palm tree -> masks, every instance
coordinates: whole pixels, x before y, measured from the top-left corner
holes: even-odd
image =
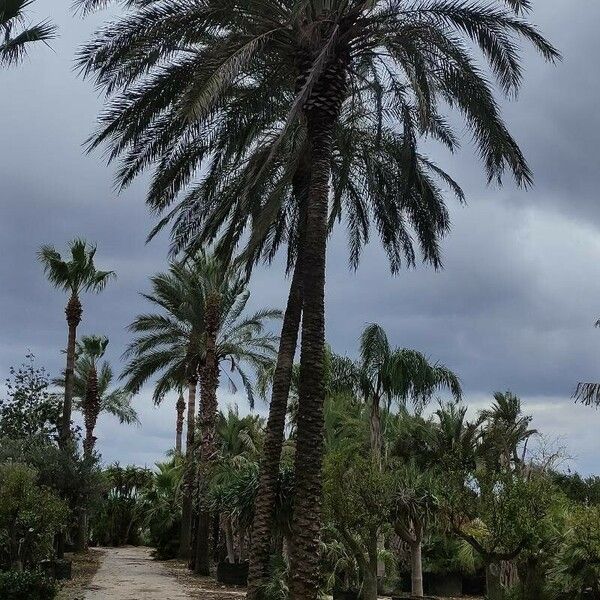
[[[156,374],[160,375],[154,391],[154,399],[158,404],[167,392],[177,388],[184,379],[188,381],[188,415],[185,482],[184,486],[181,545],[180,555],[189,556],[191,544],[192,498],[194,475],[194,430],[196,422],[195,405],[196,388],[200,380],[201,408],[198,425],[202,434],[200,442],[200,470],[207,469],[215,455],[215,428],[217,409],[216,393],[221,372],[220,363],[228,362],[230,368],[226,372],[230,385],[236,390],[231,372],[237,373],[253,403],[252,385],[243,365],[259,368],[272,358],[276,338],[263,332],[266,320],[279,317],[279,311],[263,310],[250,315],[244,314],[249,297],[245,282],[235,269],[227,268],[216,258],[200,253],[185,264],[172,264],[169,273],[152,277],[153,293],[143,296],[161,309],[161,313],[140,315],[129,328],[138,335],[125,353],[129,360],[123,375],[127,380],[126,388],[136,393],[149,378]]]
[[[220,173],[222,160],[246,165],[254,175],[241,199],[223,211],[215,210],[216,200],[207,212],[213,236],[224,216],[233,223],[232,235],[242,236],[242,219],[264,231],[278,219],[285,188],[277,187],[261,211],[240,208],[259,208],[247,200],[275,170],[283,170],[290,182],[297,170],[285,149],[304,136],[305,143],[296,143],[295,157],[305,152],[310,157],[303,263],[304,272],[300,402],[297,457],[298,490],[293,561],[292,597],[313,597],[316,591],[319,520],[322,411],[323,401],[324,285],[329,189],[335,153],[335,131],[344,110],[353,103],[371,108],[364,114],[372,132],[403,130],[405,155],[414,155],[415,132],[423,131],[435,137],[438,109],[444,102],[461,110],[483,157],[488,177],[500,180],[505,170],[511,171],[519,184],[529,183],[531,176],[521,152],[501,120],[491,88],[473,58],[471,43],[480,48],[502,90],[511,93],[518,89],[523,77],[515,37],[527,40],[549,61],[559,57],[555,49],[522,18],[529,8],[527,0],[464,3],[453,0],[399,3],[339,1],[213,0],[198,6],[183,2],[134,4],[134,12],[99,35],[83,52],[82,65],[106,89],[117,94],[95,143],[110,142],[114,156],[132,149],[121,173],[123,180],[131,179],[155,158],[167,176],[154,181],[156,191],[176,172],[176,180],[188,184],[198,162],[210,161]],[[398,202],[389,206],[394,216],[403,203],[405,186],[413,181],[415,169],[408,169],[397,191]],[[262,153],[249,156],[244,143],[263,136]],[[224,130],[237,142],[219,148]],[[82,0],[85,9],[104,4],[98,0]]]
[[[112,368],[108,362],[104,360],[100,366],[98,362],[104,354],[109,341],[105,336],[83,336],[77,344],[74,383],[73,407],[84,415],[86,434],[84,442],[84,449],[88,455],[93,451],[96,439],[93,435],[98,415],[104,413],[112,415],[118,419],[121,424],[132,424],[139,423],[137,413],[131,404],[132,395],[124,389],[112,386],[114,376]],[[63,378],[53,380],[55,384],[64,388],[65,382]]]
[[[43,21],[34,25],[25,25],[26,19],[25,11],[32,4],[33,0],[0,0],[0,66],[9,66],[19,63],[27,53],[29,44],[40,42],[44,43],[56,37],[57,27],[49,21]]]
[[[70,428],[74,386],[74,377],[77,328],[82,319],[82,306],[79,295],[83,292],[92,292],[97,293],[104,289],[109,280],[115,277],[115,272],[97,270],[94,263],[96,245],[89,245],[84,239],[75,239],[69,243],[70,260],[64,260],[54,247],[48,245],[42,246],[38,254],[39,259],[50,282],[56,287],[71,294],[65,310],[68,327],[68,339],[66,357],[65,384],[65,391],[62,420],[60,431],[60,443],[63,448],[71,439]]]
[[[362,397],[370,408],[371,448],[375,462],[381,466],[383,443],[381,427],[381,404],[385,401],[388,411],[393,400],[399,401],[404,405],[411,401],[416,407],[421,408],[427,403],[435,391],[447,388],[456,400],[461,400],[461,386],[458,377],[444,365],[437,363],[431,364],[423,354],[414,350],[391,347],[386,334],[382,327],[376,324],[371,324],[362,331],[360,346],[360,359],[354,376]]]

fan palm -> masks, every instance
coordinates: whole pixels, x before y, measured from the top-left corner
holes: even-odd
[[[243,164],[249,153],[254,162],[247,171],[254,175],[239,201],[227,207],[225,216],[214,203],[207,212],[212,223],[234,222],[234,233],[241,237],[242,219],[255,226],[259,236],[251,236],[251,248],[278,217],[283,188],[268,196],[270,203],[253,212],[252,192],[263,185],[273,170],[283,170],[289,182],[298,171],[286,149],[304,133],[305,143],[296,143],[295,155],[308,154],[310,165],[305,172],[307,204],[302,262],[304,271],[300,402],[297,454],[296,542],[292,554],[292,597],[310,598],[316,593],[319,520],[322,411],[323,401],[324,290],[328,205],[336,127],[345,108],[354,102],[371,107],[365,118],[373,131],[403,130],[405,155],[414,155],[414,132],[434,132],[439,107],[446,103],[462,112],[483,158],[488,176],[500,180],[507,168],[522,185],[532,179],[525,160],[502,121],[491,88],[474,60],[471,45],[479,46],[502,90],[511,94],[519,88],[523,75],[515,38],[527,40],[550,61],[559,56],[552,46],[522,17],[531,6],[527,0],[464,3],[458,0],[399,1],[297,0],[285,3],[278,0],[210,0],[200,4],[155,1],[133,2],[134,12],[105,30],[84,50],[82,64],[108,92],[119,92],[109,108],[105,125],[95,142],[110,141],[113,157],[145,140],[122,174],[132,176],[164,155],[185,184],[194,172],[191,156],[210,160],[219,174],[222,160]],[[404,184],[383,232],[384,238],[402,214]],[[236,133],[220,154],[211,143],[220,141],[219,126]],[[267,140],[261,157],[244,144],[257,138],[257,131]],[[100,0],[81,0],[85,10],[106,3]],[[405,183],[414,180],[414,168],[402,174]],[[167,202],[170,195],[159,193]]]
[[[252,386],[244,365],[259,368],[273,357],[276,338],[264,332],[265,321],[280,316],[276,310],[262,310],[250,315],[244,315],[249,296],[244,280],[235,269],[225,267],[223,263],[214,257],[200,253],[184,264],[172,264],[169,273],[152,277],[153,293],[143,296],[161,309],[161,313],[140,315],[129,328],[138,335],[125,353],[129,360],[123,375],[127,380],[126,388],[133,392],[138,391],[151,376],[158,374],[159,378],[153,394],[155,402],[160,402],[166,393],[174,389],[185,379],[188,383],[187,469],[183,500],[181,555],[189,556],[192,506],[194,428],[196,423],[195,406],[196,387],[200,380],[201,408],[199,424],[202,434],[200,442],[201,470],[205,470],[215,456],[215,426],[217,414],[216,390],[218,386],[222,363],[227,362],[230,368],[225,373],[231,386],[236,389],[231,373],[237,372],[253,404]]]
[[[74,385],[74,376],[77,328],[82,319],[82,307],[80,296],[82,292],[92,292],[97,293],[104,289],[109,280],[115,277],[114,272],[97,270],[94,263],[96,245],[89,245],[84,239],[76,239],[69,243],[70,259],[65,261],[54,247],[48,245],[42,246],[38,253],[39,259],[50,282],[56,287],[71,294],[65,310],[68,327],[68,339],[66,355],[65,386],[65,391],[62,420],[60,431],[60,442],[63,447],[68,443],[71,437],[70,430]]]
[[[40,42],[45,43],[56,36],[57,29],[55,25],[48,21],[43,21],[34,25],[26,25],[26,17],[25,12],[33,2],[33,0],[0,0],[0,66],[10,66],[20,62],[26,54],[30,44]]]

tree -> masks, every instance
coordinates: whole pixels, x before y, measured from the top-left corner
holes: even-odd
[[[44,367],[35,367],[35,357],[30,352],[26,357],[26,362],[19,368],[10,367],[10,376],[6,381],[6,388],[7,398],[0,400],[0,437],[29,440],[38,436],[46,440],[52,440],[56,437],[58,424],[60,419],[61,405],[60,401],[48,391],[49,379]]]
[[[21,463],[0,463],[0,564],[19,570],[36,565],[38,561],[51,555],[53,535],[66,526],[68,511],[66,504],[53,492],[38,485],[36,470]]]
[[[600,406],[600,384],[592,382],[580,383],[577,386],[573,394],[573,398],[577,401],[589,406]],[[600,319],[595,322],[595,327],[600,327]]]
[[[186,182],[191,177],[186,152],[215,161],[210,143],[169,146],[172,131],[187,133],[186,124],[191,122],[199,138],[212,139],[213,126],[238,100],[247,104],[244,119],[256,130],[265,122],[264,135],[273,140],[254,169],[256,176],[248,188],[258,187],[272,168],[286,168],[278,161],[279,151],[297,134],[300,121],[307,144],[298,145],[297,153],[307,150],[310,160],[305,229],[301,371],[297,459],[298,490],[291,590],[292,597],[312,598],[316,592],[319,523],[322,410],[323,405],[324,289],[329,187],[334,151],[334,133],[344,107],[355,102],[377,108],[371,130],[404,130],[405,154],[414,156],[414,131],[433,132],[438,107],[443,101],[462,111],[478,145],[490,179],[499,178],[508,168],[520,183],[527,183],[531,176],[522,155],[500,118],[491,89],[474,63],[469,44],[479,45],[503,91],[516,92],[523,77],[514,37],[525,38],[550,61],[559,55],[522,17],[530,3],[516,0],[491,4],[446,2],[391,6],[382,2],[356,3],[343,0],[321,3],[233,0],[226,4],[209,2],[189,12],[187,2],[168,6],[146,5],[84,49],[83,68],[96,74],[100,84],[110,91],[124,91],[125,104],[118,95],[96,142],[113,141],[116,154],[141,139],[161,139],[157,145],[149,142],[148,147],[168,149],[167,154],[186,167],[178,171]],[[133,153],[123,175],[132,177],[157,154],[144,146],[139,154]],[[265,211],[242,211],[244,218],[253,213],[263,229],[278,219],[276,197]],[[400,202],[391,206],[390,231],[401,215]],[[270,117],[283,104],[285,116],[273,125]],[[167,69],[154,70],[166,57],[173,59]],[[232,208],[239,215],[247,194]],[[238,218],[233,218],[235,234],[240,235]],[[98,5],[98,0],[86,0],[83,7]],[[288,181],[297,170],[287,165]],[[415,171],[411,168],[404,175],[410,182]],[[194,52],[187,54],[185,44],[193,45]],[[234,152],[235,160],[247,158]],[[155,52],[158,44],[167,51]]]
[[[38,254],[39,259],[50,282],[56,287],[71,294],[65,310],[68,327],[68,336],[65,378],[65,389],[62,420],[60,431],[60,443],[63,448],[71,439],[70,429],[73,397],[76,342],[77,327],[81,321],[82,313],[82,306],[79,295],[83,292],[92,292],[97,293],[104,289],[109,280],[115,277],[114,272],[97,270],[94,263],[96,251],[96,245],[90,245],[82,239],[76,239],[69,243],[70,260],[63,260],[60,254],[51,246],[42,246]]]
[[[200,467],[207,469],[215,454],[214,440],[217,411],[216,395],[222,363],[229,362],[230,370],[226,372],[230,385],[236,385],[229,373],[234,372],[239,376],[249,397],[253,401],[252,385],[243,365],[259,368],[273,357],[276,338],[264,332],[265,321],[280,316],[276,310],[262,310],[249,315],[244,314],[249,297],[244,280],[235,269],[226,267],[222,261],[200,252],[190,261],[184,264],[173,264],[168,274],[158,275],[152,278],[153,294],[143,296],[164,310],[161,314],[140,315],[129,328],[139,336],[130,344],[126,354],[130,359],[124,373],[129,391],[136,392],[154,373],[161,373],[154,392],[154,401],[159,402],[168,391],[177,388],[181,381],[188,380],[188,426],[186,484],[184,490],[181,547],[182,556],[189,556],[191,523],[195,412],[195,390],[200,380],[202,411],[199,418],[199,425],[202,436],[200,443]]]
[[[424,355],[415,350],[392,348],[384,331],[379,325],[373,324],[366,327],[361,336],[360,351],[360,360],[356,377],[358,386],[365,401],[370,406],[371,448],[376,463],[380,465],[383,450],[380,413],[381,403],[385,401],[388,411],[393,400],[397,400],[404,404],[411,401],[418,407],[423,407],[438,389],[448,389],[457,401],[461,398],[461,388],[459,379],[450,369],[439,363],[431,364]]]
[[[56,37],[57,27],[47,20],[33,25],[25,25],[26,19],[26,10],[32,4],[33,0],[0,0],[0,66],[11,66],[20,62],[26,54],[31,43],[46,43]]]
[[[176,422],[176,443],[175,445],[176,453],[181,454],[182,452],[182,439],[184,420],[184,415],[186,406],[182,391],[180,390],[176,406],[177,417]]]

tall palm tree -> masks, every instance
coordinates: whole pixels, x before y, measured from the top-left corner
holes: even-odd
[[[103,290],[110,279],[115,277],[115,272],[97,270],[94,261],[96,250],[96,245],[89,245],[84,239],[75,239],[69,243],[70,260],[64,260],[55,248],[49,245],[42,246],[38,253],[38,257],[50,282],[56,287],[71,294],[65,310],[68,327],[68,337],[66,357],[65,384],[65,393],[59,441],[63,448],[71,439],[70,427],[72,410],[77,327],[81,321],[83,311],[80,296],[82,292],[90,292],[97,293]]]
[[[303,134],[307,144],[296,144],[296,157],[307,148],[310,161],[305,234],[301,371],[297,461],[296,541],[292,555],[292,597],[312,598],[316,592],[319,521],[322,411],[323,399],[324,289],[329,189],[335,152],[335,131],[344,109],[354,102],[371,108],[366,117],[373,131],[404,131],[405,155],[414,154],[415,131],[434,135],[438,109],[445,103],[461,110],[483,157],[488,177],[500,179],[507,168],[522,185],[532,178],[521,152],[501,120],[491,87],[473,57],[472,44],[480,48],[502,90],[510,94],[519,88],[523,76],[516,37],[532,43],[548,61],[557,58],[557,52],[523,17],[531,5],[525,0],[467,3],[451,0],[424,2],[350,1],[212,0],[190,8],[189,2],[134,4],[134,12],[105,31],[84,50],[82,64],[109,93],[118,92],[96,142],[110,141],[114,157],[124,150],[134,148],[121,174],[126,181],[162,154],[177,173],[177,180],[187,183],[194,171],[190,158],[207,159],[220,170],[221,160],[253,163],[247,191],[228,213],[239,237],[241,217],[262,231],[278,220],[283,187],[269,195],[270,204],[260,211],[242,210],[251,194],[275,170],[285,170],[289,182],[297,171],[284,149]],[[256,139],[257,130],[266,140],[263,155],[250,156],[237,146],[214,147],[211,140],[221,141],[218,129],[247,133],[230,137],[240,140]],[[401,207],[405,188],[414,178],[414,169],[408,169],[398,190],[399,202],[390,209]],[[208,212],[213,230],[223,215],[213,204]],[[82,0],[85,9],[104,4],[98,0]]]
[[[152,277],[153,293],[143,296],[162,309],[160,313],[140,315],[129,328],[138,335],[125,353],[129,360],[123,374],[127,381],[126,388],[133,392],[138,391],[150,377],[158,373],[159,379],[154,391],[154,402],[160,402],[166,393],[176,388],[183,379],[188,380],[188,414],[185,482],[183,496],[181,556],[189,556],[191,545],[192,497],[194,478],[194,429],[196,424],[195,403],[196,387],[200,381],[201,407],[198,423],[202,435],[199,446],[201,470],[206,470],[215,454],[215,428],[217,413],[216,391],[219,383],[222,363],[228,363],[229,368],[225,373],[232,388],[236,390],[232,372],[238,375],[253,403],[252,386],[244,365],[259,368],[273,357],[276,338],[264,331],[265,321],[279,316],[279,310],[262,310],[246,316],[245,309],[250,295],[243,280],[236,269],[228,268],[216,258],[200,253],[184,264],[172,264],[169,273]]]
[[[34,0],[0,0],[0,66],[9,66],[19,63],[27,53],[30,44],[39,42],[46,43],[56,37],[57,27],[47,20],[31,25],[26,25],[26,11],[32,4]]]

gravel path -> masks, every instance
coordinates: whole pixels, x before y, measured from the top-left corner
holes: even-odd
[[[163,564],[152,559],[149,548],[131,547],[106,549],[99,569],[87,589],[85,600],[190,600],[190,596],[185,591],[182,585],[167,569]]]

